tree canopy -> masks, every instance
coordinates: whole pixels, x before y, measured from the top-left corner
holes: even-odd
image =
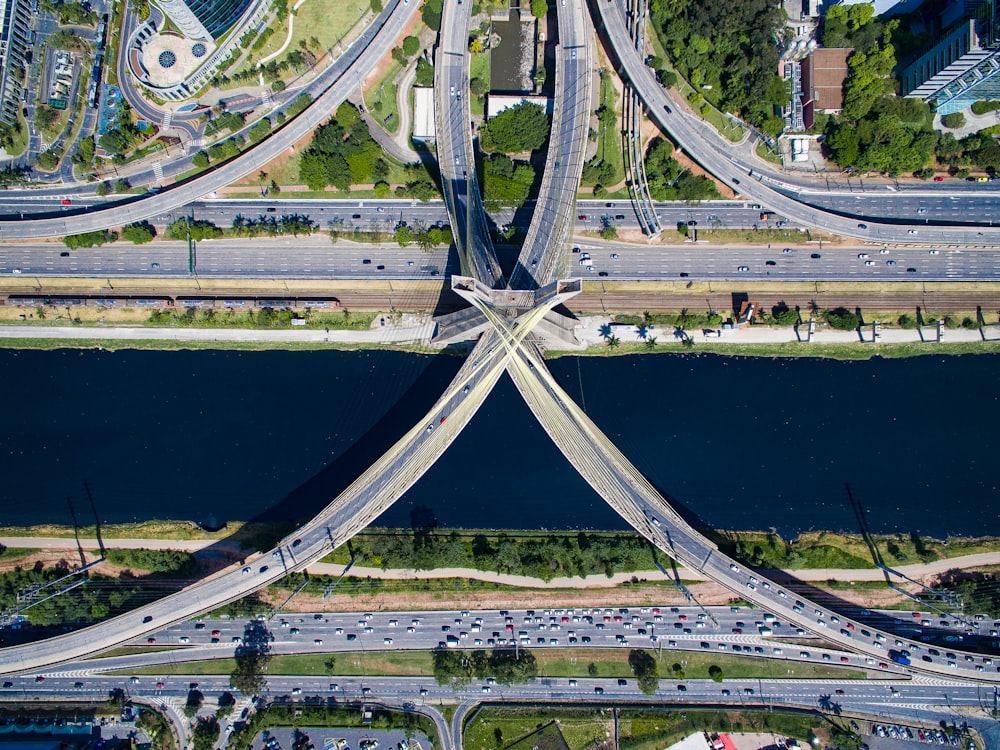
[[[377,164],[381,159],[382,150],[370,135],[367,126],[353,106],[345,102],[338,109],[334,117],[316,130],[309,145],[303,153],[299,167],[299,178],[312,190],[318,191],[332,186],[346,193],[352,184],[367,183],[375,177]]]
[[[482,126],[480,133],[480,141],[484,151],[510,154],[540,149],[548,137],[550,125],[549,119],[542,108],[535,104],[525,102],[495,115]]]
[[[782,35],[786,16],[780,5],[772,0],[747,0],[735,3],[728,0],[654,0],[650,7],[653,24],[675,68],[720,109],[740,114],[754,124],[760,124],[773,115],[774,106],[786,103],[772,100],[772,84],[779,62],[779,49],[774,41]]]
[[[439,684],[459,688],[469,685],[473,679],[483,680],[492,677],[501,685],[523,684],[537,677],[537,664],[533,653],[528,649],[496,648],[491,651],[478,650],[471,652],[443,648],[434,651],[433,666],[435,679]]]
[[[646,156],[646,171],[651,197],[656,201],[675,200],[697,200],[717,197],[718,193],[715,184],[710,178],[694,174],[672,157],[673,147],[669,142],[657,138],[649,146]]]
[[[514,162],[509,158],[499,154],[483,160],[483,175],[482,186],[484,202],[489,210],[499,207],[520,207],[527,199],[535,179],[535,170],[527,162]]]

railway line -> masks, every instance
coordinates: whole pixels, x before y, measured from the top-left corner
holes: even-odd
[[[161,290],[130,290],[127,294],[95,293],[91,288],[61,288],[57,292],[14,292],[0,296],[0,307],[37,308],[80,307],[154,309],[285,309],[331,312],[341,310],[357,312],[384,312],[388,311],[450,313],[465,306],[461,299],[443,286],[434,290],[423,285],[418,289],[409,290],[405,288],[345,289],[332,294],[329,289],[299,290],[292,296],[282,289],[250,296],[244,291],[220,289],[211,294],[193,295],[188,291],[172,293]],[[885,292],[876,290],[754,291],[751,286],[744,291],[712,291],[707,293],[644,291],[640,289],[606,291],[595,285],[589,285],[571,302],[574,313],[601,314],[679,311],[683,309],[728,311],[734,309],[734,298],[747,298],[765,309],[781,303],[807,311],[815,305],[825,309],[841,306],[858,307],[869,313],[897,312],[918,307],[937,313],[972,312],[979,307],[990,314],[1000,309],[1000,291],[907,290]]]

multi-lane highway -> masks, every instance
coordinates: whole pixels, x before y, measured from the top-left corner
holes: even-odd
[[[476,176],[469,99],[469,81],[468,36],[472,5],[446,3],[443,10],[435,70],[435,106],[437,155],[446,203],[463,272],[473,274],[491,288],[503,281],[503,275],[492,244]]]
[[[517,264],[511,276],[511,286],[517,290],[542,285],[555,276],[560,254],[538,252],[551,246],[560,247],[569,229],[574,226],[574,203],[584,164],[590,119],[590,90],[593,35],[584,6],[584,0],[563,0],[556,6],[559,34],[555,63],[555,93],[553,99],[553,112],[544,172],[538,198]],[[602,208],[605,212],[614,208],[615,204],[609,202]],[[634,220],[634,214],[629,210],[626,214]]]

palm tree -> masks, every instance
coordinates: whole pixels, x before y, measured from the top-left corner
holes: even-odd
[[[619,346],[620,342],[617,336],[613,335],[608,336],[606,341],[607,345],[610,350],[615,350]]]
[[[651,350],[655,348],[657,343],[657,340],[655,336],[650,336],[645,339],[645,344],[646,348]]]

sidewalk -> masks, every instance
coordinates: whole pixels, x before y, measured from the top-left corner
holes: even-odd
[[[378,345],[428,343],[433,335],[436,325],[428,316],[404,315],[400,323],[392,323],[387,315],[375,319],[376,327],[365,331],[309,328],[265,329],[257,330],[245,329],[170,328],[114,326],[88,327],[54,326],[0,326],[0,339],[38,339],[140,341],[238,342],[289,343],[341,343]],[[378,325],[379,319],[384,319],[386,325]]]

